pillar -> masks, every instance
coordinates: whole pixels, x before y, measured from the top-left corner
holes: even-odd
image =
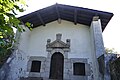
[[[91,43],[93,51],[92,53],[93,53],[94,66],[96,66],[94,70],[94,75],[95,79],[99,80],[103,80],[104,76],[104,70],[105,72],[104,67],[104,55],[103,54],[105,53],[103,40],[102,33],[102,29],[101,22],[99,18],[99,16],[94,16],[92,22],[91,23],[90,30],[91,36],[91,40],[92,42]]]
[[[96,55],[97,59],[98,58],[105,53],[103,40],[102,33],[102,29],[101,22],[98,16],[94,16],[93,18],[93,22],[92,20],[91,25],[93,34],[91,35],[93,35],[94,47]]]

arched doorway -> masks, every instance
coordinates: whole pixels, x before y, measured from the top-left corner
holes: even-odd
[[[59,53],[61,52],[56,52],[52,55],[51,60],[50,69],[50,73],[49,78],[52,79],[63,79],[63,75],[64,65],[64,58],[63,54]]]

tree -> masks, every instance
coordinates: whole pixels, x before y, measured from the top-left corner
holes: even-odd
[[[22,22],[15,17],[17,14],[17,12],[23,12],[24,10],[23,8],[27,7],[26,6],[25,0],[0,0],[0,62],[2,57],[8,53],[10,53],[10,51],[12,47],[14,40],[15,42],[14,35],[15,34],[13,30],[13,27],[17,29],[18,31],[23,32],[24,30],[20,25],[21,23]],[[30,27],[30,23],[27,22],[25,25],[31,29]]]
[[[116,52],[114,48],[105,48],[106,53],[117,53],[117,50]]]
[[[111,80],[120,80],[120,57],[114,60],[109,62],[110,70]]]

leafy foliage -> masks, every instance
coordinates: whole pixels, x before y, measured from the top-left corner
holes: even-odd
[[[109,63],[110,69],[111,80],[120,80],[120,57],[116,59],[117,60],[112,61]]]
[[[24,0],[0,0],[0,58],[0,59],[4,56],[1,56],[2,55],[6,55],[8,52],[12,47],[13,42],[15,41],[14,38],[14,34],[15,34],[13,30],[13,27],[17,29],[18,31],[23,32],[24,30],[20,25],[21,23],[22,22],[15,17],[17,14],[17,12],[22,12],[25,10],[22,8],[26,7],[26,4]],[[29,27],[30,27],[30,23],[26,23],[26,26]]]
[[[114,48],[105,48],[106,53],[117,53]]]

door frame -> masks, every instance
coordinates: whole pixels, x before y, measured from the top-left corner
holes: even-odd
[[[70,75],[65,73],[68,73],[66,69],[69,67],[65,64],[68,64],[68,55],[70,50],[66,49],[62,49],[58,48],[56,49],[49,49],[47,56],[47,60],[46,65],[48,66],[46,70],[48,72],[46,73],[47,75],[45,76],[49,78],[50,72],[50,67],[51,59],[52,55],[56,52],[61,52],[59,53],[63,54],[64,58],[64,65],[63,78],[64,80],[66,77],[66,80],[69,76]]]

